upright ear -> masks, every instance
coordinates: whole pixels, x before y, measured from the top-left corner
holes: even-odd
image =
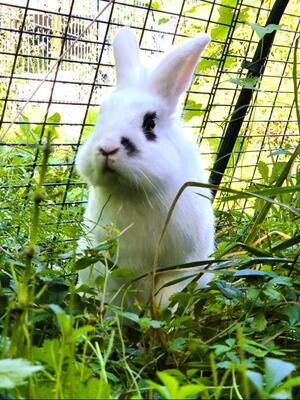
[[[171,107],[175,107],[179,97],[188,87],[191,81],[195,67],[202,52],[210,41],[210,36],[204,33],[197,37],[189,40],[185,43],[177,47],[165,56],[155,69],[152,72],[150,78],[150,89],[161,96],[166,99]]]
[[[132,86],[138,75],[140,67],[139,54],[139,48],[136,36],[130,28],[126,27],[120,29],[114,39],[113,44],[114,55],[116,68],[117,80],[117,87],[125,87]]]

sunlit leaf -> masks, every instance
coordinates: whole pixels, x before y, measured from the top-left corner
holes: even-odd
[[[273,389],[279,384],[296,368],[295,365],[289,362],[278,359],[272,358],[266,358],[265,363],[265,367],[266,373],[265,371],[266,390],[269,392]]]
[[[249,23],[249,24],[251,27],[256,33],[260,39],[263,39],[265,35],[281,29],[281,26],[279,25],[274,24],[270,24],[264,27],[257,23]]]
[[[26,359],[17,358],[19,359],[4,359],[0,360],[0,389],[11,389],[17,386],[22,385],[26,383],[26,379],[36,372],[40,371],[44,368],[38,365],[34,365]]]

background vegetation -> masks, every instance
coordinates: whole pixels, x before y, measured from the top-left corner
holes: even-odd
[[[99,260],[107,260],[115,252],[122,237],[116,227],[112,227],[106,241],[96,248],[82,253],[77,253],[76,240],[82,233],[81,221],[85,191],[75,174],[70,175],[75,154],[78,131],[74,134],[65,123],[65,113],[56,107],[45,115],[39,107],[30,105],[6,136],[1,150],[0,271],[0,352],[0,391],[4,398],[162,398],[244,399],[298,398],[300,394],[299,355],[300,327],[299,248],[300,180],[299,157],[300,112],[298,103],[297,48],[274,46],[270,58],[279,62],[269,62],[265,76],[257,88],[255,100],[244,125],[216,204],[217,224],[217,250],[213,259],[201,263],[215,274],[215,279],[206,289],[199,291],[195,283],[190,284],[184,292],[173,294],[171,305],[152,314],[150,305],[137,304],[136,314],[103,302],[89,287],[76,287],[77,271]],[[257,30],[265,23],[266,11],[258,13],[251,1],[241,8],[237,24],[235,14],[238,2],[234,0],[221,0],[210,15],[211,3],[187,1],[182,15],[203,17],[203,25],[197,20],[182,17],[178,34],[193,35],[205,29],[205,20],[216,21],[208,28],[214,40],[205,59],[200,62],[194,84],[184,101],[183,119],[186,129],[199,136],[202,152],[214,153],[240,87],[254,83],[246,80],[240,61],[254,51],[255,43],[248,44],[247,39],[257,40]],[[170,29],[173,16],[163,10],[176,8],[176,2],[156,1],[149,4],[152,15],[150,28]],[[274,44],[289,42],[289,38],[296,33],[295,18],[284,16]],[[82,139],[87,136],[96,118],[96,108],[91,106],[84,120]],[[291,0],[288,11],[299,18],[297,2]],[[138,18],[135,13],[126,15],[131,25]],[[17,86],[10,94],[11,98],[21,96]],[[5,97],[7,84],[0,84],[1,97]],[[108,274],[128,274],[128,271],[117,269]],[[12,116],[16,110],[8,107],[5,115]],[[3,76],[11,70],[7,64],[1,71]],[[229,29],[235,21],[234,36]],[[231,44],[224,55],[225,43]],[[59,146],[67,141],[70,146]]]

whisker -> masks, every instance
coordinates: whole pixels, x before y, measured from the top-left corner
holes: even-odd
[[[158,197],[162,203],[166,208],[167,209],[169,209],[168,204],[167,206],[168,200],[165,196],[152,181],[142,170],[138,168],[138,170],[146,179],[152,186],[155,190]]]
[[[136,186],[137,187],[141,187],[147,201],[150,207],[153,209],[154,207],[143,185],[138,185],[137,179],[133,172],[132,171],[132,176],[134,179]]]

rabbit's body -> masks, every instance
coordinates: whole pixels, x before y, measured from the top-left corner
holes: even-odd
[[[174,115],[175,103],[164,95],[156,93],[161,90],[161,85],[156,89],[159,72],[145,73],[144,69],[137,69],[132,77],[133,69],[118,68],[118,63],[125,63],[127,55],[117,42],[115,46],[118,81],[117,89],[104,104],[94,131],[80,150],[77,159],[77,167],[81,175],[87,179],[90,188],[89,199],[85,214],[85,224],[91,229],[87,239],[81,241],[81,246],[89,245],[96,246],[107,233],[103,227],[113,223],[124,233],[121,237],[117,261],[118,266],[132,270],[135,275],[139,276],[152,271],[159,238],[171,204],[181,186],[187,181],[206,182],[203,170],[197,159],[195,148],[180,128]],[[184,192],[177,203],[159,251],[158,267],[166,267],[206,259],[214,250],[214,219],[208,189],[188,188]],[[98,274],[104,275],[104,267],[99,263],[92,268],[81,271],[79,280],[94,287]],[[156,278],[156,289],[160,288],[165,282],[174,280],[185,272],[161,273]],[[147,301],[151,289],[150,278],[146,279],[139,283],[142,301]],[[186,285],[185,281],[164,291],[162,300],[165,304],[170,294]],[[110,278],[108,282],[108,289],[118,289],[123,280]],[[126,29],[122,32],[128,40],[133,40],[131,32]],[[137,55],[131,54],[131,68]],[[126,47],[120,36],[118,41]]]

